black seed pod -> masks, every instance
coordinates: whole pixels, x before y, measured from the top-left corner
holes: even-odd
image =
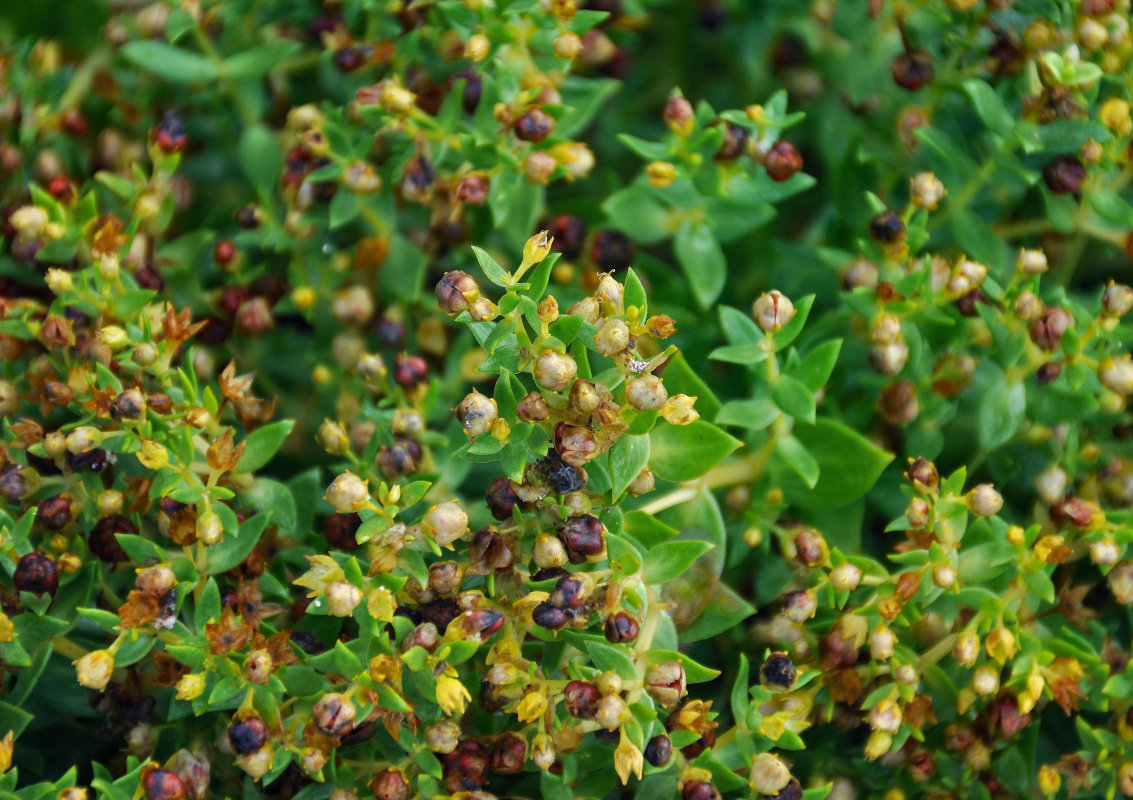
[[[760,671],[761,682],[771,687],[782,689],[790,689],[795,683],[797,676],[797,670],[787,653],[778,652],[771,654],[763,664]]]

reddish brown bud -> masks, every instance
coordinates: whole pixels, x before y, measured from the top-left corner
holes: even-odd
[[[1051,192],[1057,194],[1076,193],[1080,191],[1086,176],[1086,169],[1078,156],[1073,154],[1064,154],[1056,157],[1047,164],[1043,170],[1044,181]]]
[[[575,680],[568,683],[564,688],[564,702],[569,714],[578,718],[592,718],[596,712],[598,703],[600,699],[600,693],[594,684],[584,681]]]
[[[803,168],[803,159],[793,144],[786,140],[780,140],[773,145],[764,158],[764,165],[769,176],[776,182],[786,181]]]
[[[38,595],[47,594],[54,595],[58,585],[58,575],[56,563],[49,557],[40,551],[35,551],[21,557],[17,563],[13,577],[14,584],[17,590],[31,592]]]
[[[555,126],[555,119],[540,108],[533,108],[517,118],[513,124],[513,129],[516,137],[523,141],[532,142],[541,142],[552,132]]]
[[[631,642],[637,638],[639,631],[638,621],[631,615],[624,611],[619,611],[607,616],[603,629],[606,639],[612,643],[626,643]]]
[[[578,564],[583,563],[590,558],[601,555],[605,550],[604,525],[595,517],[589,514],[569,517],[562,525],[559,531],[559,537],[567,551],[568,557],[571,563]]]

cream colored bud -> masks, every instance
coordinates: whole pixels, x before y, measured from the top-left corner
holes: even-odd
[[[893,654],[896,637],[888,627],[880,626],[872,631],[869,637],[870,654],[872,659],[876,661],[884,661],[890,658]]]
[[[575,33],[568,31],[564,31],[557,36],[553,41],[552,46],[556,57],[568,60],[572,60],[577,57],[583,48],[583,43],[580,37]]]
[[[422,519],[421,526],[425,533],[440,545],[448,545],[463,536],[468,531],[468,517],[464,510],[454,501],[446,501],[431,508]]]
[[[612,357],[624,351],[628,347],[630,335],[629,328],[626,322],[613,316],[599,320],[598,329],[594,336],[595,349],[603,355]]]
[[[851,591],[857,588],[860,583],[862,576],[862,572],[860,568],[850,562],[845,562],[832,570],[830,574],[830,582],[835,591]]]
[[[48,224],[48,216],[46,210],[37,206],[23,206],[15,210],[9,218],[10,225],[15,229],[17,237],[25,241],[37,238]]]
[[[349,450],[349,440],[345,430],[339,423],[326,418],[317,431],[316,440],[321,447],[328,453],[332,455],[343,455]]]
[[[774,290],[760,296],[754,303],[752,309],[752,314],[757,324],[765,331],[774,333],[782,329],[796,315],[796,310],[791,300],[778,291]]]
[[[977,668],[973,674],[971,686],[973,690],[979,695],[983,697],[988,697],[995,694],[999,688],[1000,678],[999,667],[989,664],[984,664]]]
[[[778,758],[772,754],[766,752],[755,755],[749,774],[748,782],[751,788],[762,795],[778,795],[783,788],[790,782],[791,776],[789,768]]]
[[[930,211],[936,210],[940,201],[947,194],[943,184],[932,172],[923,172],[912,178],[910,182],[912,203],[918,208]]]
[[[57,295],[74,290],[74,283],[71,273],[58,268],[49,268],[45,275],[45,281],[49,289]]]
[[[361,601],[362,593],[360,589],[344,579],[332,583],[327,587],[326,596],[328,613],[332,616],[341,617],[349,617]]]
[[[1022,249],[1017,259],[1016,266],[1017,270],[1027,275],[1034,276],[1043,274],[1048,270],[1049,266],[1047,258],[1044,252],[1038,249]]]
[[[1115,358],[1111,357],[1103,358],[1099,363],[1097,372],[1099,381],[1109,390],[1124,397],[1133,394],[1133,358],[1128,354],[1122,354]]]
[[[949,564],[942,564],[934,568],[932,575],[934,584],[938,587],[944,589],[951,588],[955,582],[956,578],[956,570]]]
[[[497,406],[495,400],[487,397],[475,390],[469,393],[453,411],[460,422],[467,436],[473,437],[481,435],[491,429],[498,416]]]
[[[979,656],[981,649],[981,643],[979,637],[971,631],[966,631],[958,634],[953,647],[953,657],[961,666],[970,667],[974,665]]]
[[[966,496],[968,508],[975,515],[981,517],[988,517],[993,516],[999,512],[1003,505],[1003,499],[999,492],[990,484],[980,484],[970,490]]]
[[[539,384],[553,391],[562,391],[570,387],[574,380],[577,373],[577,365],[570,355],[548,350],[541,354],[536,362],[534,370],[534,377]]]
[[[104,690],[110,680],[114,667],[114,655],[107,650],[101,649],[90,652],[73,662],[76,668],[77,680],[82,686],[99,691]]]
[[[195,529],[197,537],[207,546],[211,546],[220,542],[223,537],[223,527],[220,519],[218,515],[210,510],[199,515],[197,519]]]
[[[484,34],[473,34],[464,46],[464,56],[475,63],[479,63],[485,59],[489,53],[490,49],[490,41]]]
[[[899,704],[890,698],[884,698],[870,710],[868,717],[868,723],[873,730],[891,734],[895,733],[899,730],[902,720],[902,710]]]
[[[96,447],[101,440],[102,434],[98,429],[91,426],[81,426],[72,430],[66,437],[66,449],[71,453],[76,455],[88,452]]]
[[[371,500],[367,482],[349,472],[344,472],[335,478],[328,488],[324,498],[340,513],[353,513],[365,507]]]
[[[123,506],[123,496],[121,492],[112,489],[101,492],[97,498],[97,506],[101,516],[111,516],[120,513]]]
[[[626,402],[635,409],[644,411],[661,409],[668,399],[668,393],[659,377],[646,373],[638,377],[630,380],[626,383],[625,394]]]

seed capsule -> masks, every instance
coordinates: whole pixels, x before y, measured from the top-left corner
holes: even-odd
[[[797,671],[793,662],[786,653],[778,652],[770,655],[761,667],[760,674],[761,683],[772,688],[783,690],[789,690],[794,684],[797,677]]]
[[[523,141],[538,143],[547,138],[555,127],[555,120],[546,112],[539,108],[534,108],[517,118],[513,124],[513,129],[516,137]]]
[[[608,616],[604,624],[603,631],[607,640],[612,643],[628,643],[633,641],[638,637],[639,627],[637,620],[631,615],[624,611],[619,611]]]
[[[919,50],[907,50],[896,57],[891,64],[891,71],[894,82],[900,87],[908,91],[916,91],[934,79],[933,57],[925,51]]]
[[[658,664],[650,668],[646,675],[646,690],[663,708],[671,708],[676,705],[685,694],[687,686],[684,668],[679,662],[671,661]]]
[[[667,765],[671,759],[672,751],[672,744],[670,738],[664,734],[658,734],[650,739],[647,743],[643,754],[646,761],[651,765],[655,767],[661,768]]]
[[[228,738],[237,754],[244,755],[254,752],[262,747],[266,740],[266,728],[263,721],[257,716],[232,723],[228,730]]]
[[[341,738],[355,727],[356,709],[352,702],[340,693],[329,693],[324,695],[317,701],[312,709],[312,719],[320,730],[329,735]]]
[[[51,558],[39,551],[25,554],[17,563],[12,580],[17,590],[31,592],[38,595],[46,594],[54,595],[58,585],[58,576],[56,564]]]
[[[496,402],[492,399],[488,398],[474,389],[471,393],[467,395],[455,409],[455,414],[462,425],[466,434],[472,438],[483,434],[490,430],[498,417]]]
[[[625,390],[626,402],[635,409],[645,411],[660,409],[665,403],[668,398],[668,393],[659,377],[646,373],[627,382]]]
[[[580,564],[605,552],[604,526],[596,517],[588,514],[568,517],[559,529],[559,538],[567,552],[569,561],[574,564]]]
[[[562,391],[570,387],[577,375],[577,365],[572,357],[568,355],[549,350],[540,355],[536,363],[534,371],[534,377],[539,384],[552,391]]]
[[[796,310],[791,300],[776,289],[760,296],[754,303],[752,309],[752,314],[757,324],[765,331],[774,333],[782,329],[796,315]]]

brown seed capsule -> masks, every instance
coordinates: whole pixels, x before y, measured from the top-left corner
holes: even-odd
[[[479,287],[475,280],[465,272],[459,270],[447,272],[436,285],[435,292],[439,306],[446,314],[455,315],[469,309],[471,303],[479,298]]]
[[[631,615],[624,611],[618,611],[608,616],[604,624],[603,631],[607,640],[612,643],[628,643],[633,641],[638,637],[639,627],[637,620]]]
[[[891,65],[891,70],[894,81],[898,86],[908,91],[917,91],[934,78],[933,60],[931,55],[922,49],[904,51],[894,59]]]
[[[570,563],[580,564],[605,552],[604,526],[596,517],[588,514],[568,517],[559,529],[558,535],[567,552]]]
[[[793,143],[786,140],[780,140],[773,145],[764,158],[764,165],[769,176],[776,182],[784,182],[800,171],[803,167],[803,160]]]
[[[522,772],[527,753],[527,743],[519,734],[508,732],[498,737],[492,745],[489,764],[489,769],[493,772],[503,775],[510,775]]]
[[[877,408],[880,415],[887,421],[896,425],[906,425],[915,420],[919,412],[919,404],[915,386],[909,381],[897,381],[884,389],[879,398]]]
[[[731,161],[740,157],[745,151],[749,134],[746,129],[738,125],[728,122],[724,122],[724,134],[721,144],[713,158],[718,161]]]
[[[1032,324],[1029,333],[1033,342],[1044,350],[1051,351],[1060,346],[1062,336],[1074,323],[1073,317],[1064,309],[1058,306],[1048,306]]]
[[[671,708],[676,705],[685,694],[687,686],[684,668],[680,662],[670,661],[658,664],[650,668],[646,675],[646,690],[663,708]]]
[[[312,709],[312,719],[320,730],[329,735],[340,738],[354,729],[356,718],[356,709],[353,702],[340,693],[327,693],[316,702]]]
[[[1086,176],[1086,169],[1078,156],[1071,154],[1064,154],[1055,157],[1043,169],[1044,182],[1052,193],[1057,194],[1076,193],[1080,191]]]
[[[538,392],[529,392],[521,398],[517,404],[517,416],[521,421],[531,423],[542,421],[549,417],[549,409],[542,395]]]
[[[146,400],[140,391],[133,389],[120,392],[110,404],[110,413],[113,418],[120,421],[138,421],[144,418],[146,407]]]
[[[513,129],[516,137],[523,141],[539,143],[548,137],[554,129],[556,120],[540,108],[533,108],[517,118],[513,124]]]
[[[923,494],[932,494],[937,491],[939,484],[939,474],[934,464],[923,457],[918,457],[909,461],[909,468],[904,475],[917,491]]]
[[[667,765],[671,759],[672,751],[672,744],[670,738],[664,734],[658,734],[650,739],[647,743],[643,754],[646,761],[651,765],[655,767],[661,768]]]
[[[170,771],[162,769],[153,769],[146,774],[143,780],[144,791],[148,800],[181,800],[186,797],[186,789],[184,783],[178,775]]]
[[[707,781],[693,780],[680,783],[681,800],[721,800],[721,794],[712,783]]]
[[[554,432],[555,449],[562,461],[573,467],[579,467],[583,465],[597,452],[598,444],[596,434],[590,428],[583,426],[569,425],[563,421],[556,425]]]
[[[826,548],[824,539],[818,532],[812,529],[803,529],[796,533],[793,540],[796,552],[796,558],[804,565],[810,567],[818,566],[826,560]]]
[[[72,498],[66,494],[58,494],[42,502],[37,509],[36,516],[36,521],[45,528],[56,531],[61,530],[73,519],[72,504]]]

